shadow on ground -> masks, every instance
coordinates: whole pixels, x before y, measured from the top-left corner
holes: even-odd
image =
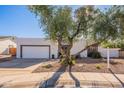
[[[52,88],[56,86],[57,81],[62,74],[66,71],[66,67],[68,67],[63,65],[52,75],[53,76],[42,83],[41,81],[39,88]]]
[[[71,70],[72,68],[72,66],[69,66],[69,74],[72,79],[73,79],[75,83],[75,87],[81,88],[80,87],[80,81],[73,75]]]
[[[121,81],[118,77],[112,70],[113,69],[109,69],[109,70],[114,77],[121,83],[122,87],[124,87],[124,82]]]
[[[61,66],[52,76],[52,77],[48,79],[43,82],[41,82],[39,88],[54,88],[56,86],[57,82],[57,81],[64,72],[66,71],[67,67],[68,66]],[[80,87],[80,81],[73,75],[71,71],[71,67],[69,67],[69,73],[70,77],[74,80],[75,84],[75,87]],[[60,86],[63,87],[65,86]],[[68,81],[67,82],[68,84]]]

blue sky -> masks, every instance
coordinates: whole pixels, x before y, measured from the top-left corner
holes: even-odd
[[[10,36],[25,37],[41,37],[41,38],[45,37],[45,35],[42,30],[41,30],[39,26],[38,21],[35,16],[35,15],[30,12],[27,8],[27,6],[20,6],[22,5],[14,6],[2,6],[1,4],[0,9],[0,36]],[[95,6],[103,10],[105,8],[111,7],[109,6]],[[80,6],[72,6],[72,9],[74,9]]]

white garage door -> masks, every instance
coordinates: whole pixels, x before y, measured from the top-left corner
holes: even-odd
[[[49,47],[45,46],[23,46],[22,49],[22,58],[49,58]]]

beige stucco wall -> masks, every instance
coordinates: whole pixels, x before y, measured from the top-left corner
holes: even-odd
[[[55,56],[55,58],[57,58],[58,52],[58,47],[57,43],[55,43],[50,40],[43,39],[39,38],[17,38],[17,58],[20,58],[20,45],[50,45],[51,49],[51,54],[50,56],[51,58],[53,53]],[[82,50],[85,46],[85,44],[86,44],[84,39],[80,39],[82,40],[75,42],[71,50],[71,54],[75,54]],[[87,53],[86,52],[86,50],[82,55],[86,57]]]
[[[86,43],[85,39],[81,39],[81,40],[74,42],[73,46],[71,50],[71,54],[75,54],[79,52],[80,51],[85,48],[86,44]],[[86,52],[86,51],[85,50],[85,52]]]
[[[50,58],[52,55],[53,54],[54,54],[56,58],[57,56],[58,51],[57,53],[58,49],[57,44],[49,40],[38,38],[17,38],[17,58],[20,58],[20,45],[50,45],[51,49],[51,53]]]

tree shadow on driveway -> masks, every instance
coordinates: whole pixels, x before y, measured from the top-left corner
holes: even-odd
[[[40,84],[39,88],[51,88],[55,87],[55,86],[57,82],[57,81],[62,74],[66,71],[66,67],[68,67],[63,65],[52,75],[52,77],[44,81],[43,84],[41,81],[41,86]]]
[[[110,69],[109,70],[116,79],[121,83],[122,87],[124,87],[124,82],[122,82],[114,72]]]

